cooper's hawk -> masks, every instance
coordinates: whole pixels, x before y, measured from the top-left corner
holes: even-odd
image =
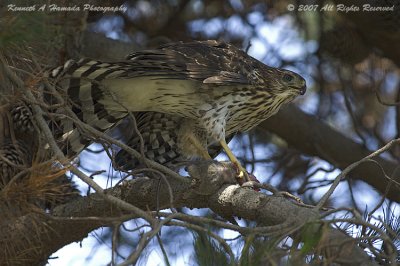
[[[69,61],[63,66],[52,71],[51,77],[55,78],[58,89],[64,93],[81,120],[103,131],[113,126],[126,116],[128,111],[135,112],[155,112],[166,115],[167,119],[179,125],[174,129],[170,128],[176,135],[176,145],[168,151],[186,158],[197,157],[211,159],[206,149],[211,145],[217,143],[221,145],[231,160],[239,167],[241,175],[246,174],[245,170],[227,146],[225,138],[238,132],[249,130],[270,116],[276,113],[282,104],[287,103],[306,91],[306,83],[302,77],[291,71],[270,67],[258,61],[232,45],[215,41],[202,41],[204,42],[177,43],[169,44],[154,50],[147,50],[133,53],[123,61],[108,63],[83,58],[80,62]],[[65,120],[62,124],[64,138],[68,140],[70,149],[77,152],[85,143],[71,121]],[[152,127],[162,121],[155,116],[153,121],[148,121],[144,127]],[[163,138],[160,146],[165,148],[164,155],[168,155],[167,138]]]

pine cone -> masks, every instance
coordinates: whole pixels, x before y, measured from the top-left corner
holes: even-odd
[[[25,146],[17,143],[13,143],[9,140],[6,140],[2,146],[1,144],[0,151],[0,191],[9,183],[14,176],[20,172],[23,168],[28,166],[28,162],[32,161],[31,160],[30,155],[31,154],[24,149]]]
[[[29,132],[33,132],[34,130],[33,124],[32,121],[32,112],[29,106],[28,106],[21,102],[20,102],[14,106],[10,111],[14,125],[14,129],[24,133]]]

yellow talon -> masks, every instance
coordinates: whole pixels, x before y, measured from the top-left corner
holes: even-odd
[[[220,143],[230,160],[233,163],[238,167],[239,172],[238,176],[240,179],[244,177],[245,181],[249,181],[248,173],[247,172],[245,168],[241,165],[239,161],[232,152],[228,146],[225,140],[221,140]]]
[[[238,176],[239,178],[243,178],[244,176],[244,172],[242,171],[241,170]]]
[[[247,172],[245,168],[241,165],[239,161],[232,152],[224,139],[220,141],[220,144],[226,153],[230,160],[237,168],[238,174],[237,178],[238,177],[239,179],[244,179],[245,182],[250,180]],[[211,156],[208,153],[208,152],[196,138],[192,136],[188,136],[188,140],[193,146],[197,151],[198,154],[203,158],[207,160],[212,160]],[[239,181],[242,183],[243,181]]]

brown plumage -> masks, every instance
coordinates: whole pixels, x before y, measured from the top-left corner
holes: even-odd
[[[151,112],[140,112],[135,114],[136,123],[142,139],[145,157],[150,159],[173,169],[177,169],[181,164],[186,162],[191,159],[196,159],[196,157],[192,158],[188,156],[186,150],[191,148],[185,148],[186,145],[190,145],[180,136],[185,135],[184,131],[191,129],[185,118],[180,117],[163,113]],[[127,121],[119,127],[119,131],[123,132],[119,138],[123,140],[127,145],[140,152],[140,138],[132,128],[132,121]],[[115,160],[116,166],[121,169],[126,170],[134,169],[141,166],[139,160],[129,155],[128,151],[122,150],[117,154]],[[221,152],[222,147],[217,143],[206,147],[210,156],[214,158]],[[205,131],[202,132],[197,130],[198,138],[203,138],[207,135]],[[230,141],[234,134],[226,137],[226,142]]]
[[[176,43],[163,46],[158,49],[141,51],[129,55],[125,61],[107,63],[85,59],[78,62],[69,61],[65,66],[54,70],[51,76],[55,78],[59,90],[65,92],[75,111],[82,120],[103,131],[107,130],[126,116],[127,112],[155,112],[167,115],[167,119],[179,121],[179,126],[176,130],[177,145],[174,151],[182,157],[190,158],[195,157],[210,158],[206,148],[215,143],[221,144],[231,160],[238,164],[240,171],[244,170],[226,145],[225,138],[238,132],[250,130],[262,121],[277,112],[281,105],[294,99],[297,95],[305,93],[306,87],[304,78],[293,72],[267,66],[231,45],[215,41],[203,41],[205,42]],[[63,129],[63,137],[67,140],[72,151],[78,152],[85,144],[71,122],[65,121],[61,125]],[[151,127],[151,122],[144,127]]]

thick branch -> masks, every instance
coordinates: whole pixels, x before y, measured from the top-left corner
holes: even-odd
[[[235,172],[232,167],[220,163],[206,162],[190,167],[190,173],[194,178],[191,185],[174,180],[170,180],[174,196],[173,207],[210,208],[223,217],[237,216],[254,221],[263,226],[281,225],[285,232],[291,233],[308,221],[316,220],[320,214],[314,210],[299,206],[281,196],[269,196],[250,189],[230,184],[234,180]],[[107,226],[111,224],[112,217],[118,218],[127,213],[106,201],[102,195],[94,194],[88,197],[84,197],[59,207],[54,210],[55,219],[37,215],[19,218],[17,222],[4,226],[0,234],[0,258],[6,258],[14,253],[12,257],[19,259],[13,264],[20,263],[26,265],[36,264],[44,260],[55,251],[69,243],[85,238],[89,232],[101,226]],[[166,185],[160,184],[158,180],[142,178],[127,182],[106,192],[130,203],[144,210],[156,210],[158,205],[160,209],[169,208],[169,193]],[[331,229],[325,241],[346,241],[351,244],[345,251],[339,250],[329,250],[333,259],[348,260],[356,258],[358,262],[368,263],[368,256],[353,243],[352,239]],[[28,243],[24,245],[20,244],[11,246],[15,239],[23,239],[22,243]],[[90,217],[81,220],[75,217]],[[254,232],[262,232],[259,227]]]
[[[355,142],[316,118],[316,117],[305,113],[295,106],[290,105],[280,111],[279,113],[262,123],[260,127],[278,135],[287,141],[290,145],[307,154],[319,157],[342,169],[372,153],[361,145]],[[379,191],[384,194],[389,182],[385,177],[380,167],[373,163],[366,163],[359,167],[355,168],[348,177],[351,178],[361,180],[369,184]],[[377,156],[376,160],[384,170],[387,176],[391,177],[395,182],[400,183],[400,177],[398,173],[394,175],[397,164]],[[400,187],[392,183],[386,197],[394,201],[400,202]]]

